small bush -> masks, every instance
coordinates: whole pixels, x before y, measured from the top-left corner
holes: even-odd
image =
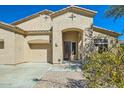
[[[124,44],[123,44],[121,45],[120,46],[124,51]]]
[[[111,50],[107,51],[106,51],[102,53],[95,52],[90,55],[88,59],[88,62],[87,63],[83,65],[84,73],[85,76],[87,81],[88,81],[87,87],[95,88],[96,87],[124,87],[124,66],[123,62],[124,56],[123,58],[124,52],[124,50],[122,48],[118,47],[116,48],[112,48]]]

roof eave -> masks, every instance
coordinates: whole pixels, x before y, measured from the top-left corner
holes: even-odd
[[[112,36],[117,37],[120,35],[121,35],[121,34],[107,29],[96,26],[93,26],[94,31],[99,32],[106,34],[105,30],[106,31],[109,33],[106,33]]]
[[[11,25],[16,25],[20,24],[29,20],[37,17],[44,14],[48,15],[52,13],[53,13],[53,11],[45,9],[45,10],[38,12],[34,14],[33,14],[21,19],[11,23]]]
[[[15,33],[21,34],[24,35],[28,32],[26,31],[25,31],[22,29],[12,25],[1,22],[0,23],[0,28],[11,31]]]
[[[69,11],[71,12],[75,12],[89,17],[94,17],[97,12],[95,11],[94,11],[87,9],[76,6],[70,6],[65,8],[64,8],[55,12],[50,14],[51,18],[57,17],[58,16]]]

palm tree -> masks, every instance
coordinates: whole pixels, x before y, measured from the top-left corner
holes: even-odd
[[[113,5],[109,6],[109,7],[105,12],[105,16],[108,17],[112,17],[116,20],[119,18],[124,17],[124,5]],[[124,30],[122,30],[122,32],[120,36],[124,35]],[[122,56],[122,59],[124,59],[124,53]]]
[[[109,7],[105,12],[105,16],[108,17],[113,17],[115,20],[121,17],[124,17],[124,5],[113,5],[109,6]]]
[[[109,18],[108,17],[114,18],[114,20],[116,20],[122,17],[124,17],[124,5],[113,5],[109,6],[109,7],[105,12],[105,17]],[[124,31],[123,29],[120,36],[124,35]]]

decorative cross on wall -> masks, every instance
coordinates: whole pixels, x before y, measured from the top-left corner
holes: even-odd
[[[68,17],[72,19],[72,22],[75,17],[76,19],[76,16],[72,13],[70,17]]]
[[[46,20],[50,17],[47,16],[45,16],[44,19]]]

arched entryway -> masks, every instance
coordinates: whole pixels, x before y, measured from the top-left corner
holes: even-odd
[[[69,60],[73,61],[81,58],[81,53],[80,49],[82,41],[82,36],[83,30],[76,28],[67,28],[69,29],[65,29],[62,31],[63,45],[63,59],[65,60]]]

